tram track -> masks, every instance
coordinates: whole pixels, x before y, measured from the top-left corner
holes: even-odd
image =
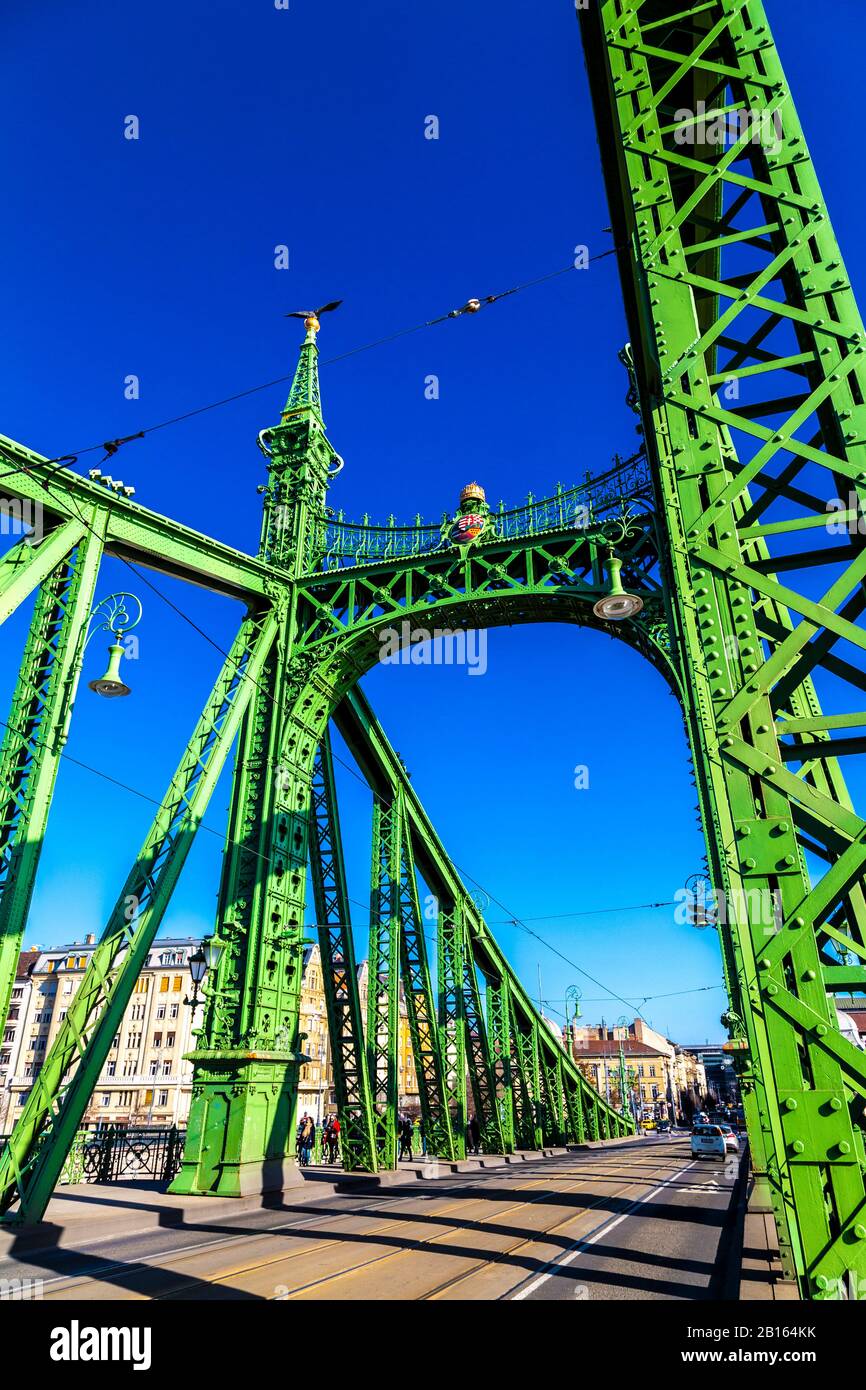
[[[489,1257],[477,1260],[471,1269],[442,1282],[419,1297],[418,1301],[427,1301],[519,1250],[543,1240],[559,1227],[580,1219],[605,1201],[618,1200],[632,1187],[652,1184],[657,1173],[665,1170],[658,1162],[653,1165],[653,1175],[633,1176],[614,1192],[603,1192],[592,1203],[550,1227],[543,1227],[531,1237],[522,1237],[504,1250],[491,1252]],[[380,1272],[382,1266],[418,1253],[453,1235],[461,1223],[450,1223],[448,1229],[414,1242],[402,1249],[371,1257],[347,1268],[297,1286],[280,1295],[278,1301],[289,1301],[313,1289],[325,1290],[321,1296],[328,1297],[326,1287],[375,1267]],[[498,1221],[540,1201],[545,1193],[535,1198],[513,1204],[505,1209],[473,1221],[473,1226],[491,1226]],[[589,1175],[581,1174],[560,1190],[563,1196],[582,1186]],[[434,1220],[463,1205],[466,1199],[432,1215]],[[530,1184],[524,1184],[515,1191],[525,1190],[543,1183],[543,1178]],[[368,1235],[384,1233],[383,1227]]]
[[[407,1227],[415,1215],[420,1223],[442,1220],[447,1229],[425,1238],[415,1239],[402,1250],[389,1251],[314,1280],[301,1283],[279,1295],[279,1302],[299,1296],[312,1287],[323,1287],[368,1267],[393,1261],[429,1247],[460,1228],[461,1222],[447,1219],[460,1209],[475,1226],[489,1226],[541,1200],[543,1196],[518,1202],[477,1219],[470,1215],[472,1208],[488,1203],[483,1184],[476,1181],[477,1192],[449,1202],[446,1191],[434,1208],[413,1213],[411,1207],[437,1200],[434,1192],[417,1191],[378,1201],[374,1208],[356,1202],[347,1210],[313,1213],[307,1218],[281,1222],[258,1231],[246,1231],[147,1252],[138,1262],[120,1258],[94,1268],[82,1268],[44,1280],[43,1297],[50,1299],[85,1297],[137,1296],[133,1283],[159,1282],[161,1260],[178,1267],[166,1275],[165,1285],[137,1295],[159,1301],[188,1296],[197,1283],[219,1288],[227,1280],[333,1249],[342,1235],[347,1243],[391,1235]],[[230,1248],[240,1253],[239,1246],[257,1247],[278,1236],[297,1234],[303,1239],[315,1241],[291,1252],[283,1250],[266,1259],[255,1258],[255,1249],[247,1249],[250,1259],[210,1275],[195,1275],[192,1266]],[[616,1192],[601,1192],[597,1200],[549,1230],[575,1220],[607,1199],[616,1200],[632,1187],[651,1182],[666,1162],[675,1158],[674,1152],[652,1153]],[[588,1183],[608,1182],[623,1175],[623,1159],[612,1170],[595,1160],[583,1166],[561,1190],[563,1196]],[[491,1260],[478,1260],[473,1268],[423,1295],[427,1299],[531,1242],[523,1238],[505,1251],[491,1252]],[[315,1240],[316,1230],[346,1222],[376,1223],[366,1229],[337,1233],[326,1240]],[[554,1175],[546,1164],[543,1172],[514,1188],[516,1194],[550,1182]],[[121,1291],[104,1289],[118,1275],[127,1275]],[[466,1175],[454,1175],[448,1184],[466,1187]],[[376,1221],[387,1212],[394,1212],[395,1216]],[[400,1220],[395,1214],[408,1207]],[[130,1264],[139,1266],[131,1273]]]

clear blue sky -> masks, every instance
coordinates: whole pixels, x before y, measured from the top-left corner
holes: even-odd
[[[345,306],[322,327],[323,359],[569,263],[576,242],[605,251],[609,223],[572,0],[531,7],[513,0],[437,4],[293,0],[287,13],[262,0],[27,5],[19,1],[4,14],[5,287],[1,431],[53,457],[137,429],[293,370],[301,330],[283,312],[341,296]],[[564,626],[493,631],[483,679],[452,668],[378,668],[364,684],[455,860],[509,908],[488,916],[546,917],[669,899],[702,859],[679,710],[658,676],[621,643]],[[326,424],[347,465],[331,496],[350,515],[439,517],[470,478],[513,504],[579,478],[637,443],[616,355],[627,333],[611,259],[465,318],[322,369]],[[215,674],[220,656],[116,562],[106,562],[99,591],[138,587],[146,606],[132,699],[106,703],[81,690],[69,753],[158,800]],[[279,387],[128,446],[110,470],[136,486],[138,500],[252,552],[257,545],[262,461],[254,437],[277,419],[285,391]],[[860,64],[866,21],[856,0],[835,0],[837,24],[803,0],[767,5],[855,286],[864,287]],[[721,981],[714,936],[674,924],[670,908],[533,922],[534,928],[589,973],[631,1001],[653,995],[644,1015],[682,1041],[719,1037],[723,992],[687,993]],[[58,943],[101,928],[153,812],[147,802],[68,762],[59,785],[27,942]],[[163,930],[187,934],[211,929],[228,787],[224,778],[191,858]],[[553,1015],[570,982],[582,986],[586,1019],[614,1021],[626,1008],[515,927],[496,924],[497,936],[535,994],[538,963]],[[368,798],[348,774],[341,777],[353,897],[366,899]],[[232,603],[162,580],[163,589],[223,645],[241,616]],[[0,699],[8,702],[27,613],[6,624],[0,664]],[[140,400],[123,399],[128,374],[141,378]],[[289,246],[290,269],[274,269],[274,246]],[[575,765],[589,767],[589,789],[573,789]],[[123,139],[126,116],[140,118],[140,139]],[[427,375],[440,377],[440,399],[424,399]],[[440,139],[424,139],[426,116],[439,116]],[[85,682],[103,658],[91,647]]]

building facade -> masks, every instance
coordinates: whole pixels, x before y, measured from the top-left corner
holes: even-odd
[[[622,1108],[624,1083],[626,1106],[636,1118],[643,1115],[689,1122],[704,1101],[707,1085],[704,1069],[699,1059],[651,1028],[640,1018],[631,1023],[608,1027],[603,1024],[579,1027],[575,1022],[569,1026],[566,1044],[585,1077],[617,1108]]]
[[[201,1006],[194,1009],[184,1003],[191,986],[188,963],[199,942],[192,938],[162,938],[151,947],[83,1119],[84,1127],[185,1125],[191,1100],[192,1066],[183,1058],[194,1046],[192,1031],[201,1025]],[[29,974],[29,991],[14,1068],[7,1077],[7,1128],[15,1121],[75,996],[97,941],[91,934],[84,941],[35,953]]]
[[[30,950],[21,953],[12,990],[10,1005],[0,1044],[0,1136],[10,1131],[14,1122],[11,1085],[12,1078],[23,1068],[20,1063],[29,1012],[30,995],[32,990],[31,971],[39,955],[38,951]]]

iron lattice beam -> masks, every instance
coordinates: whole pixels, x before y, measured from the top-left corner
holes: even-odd
[[[858,524],[866,479],[866,336],[763,7],[757,0],[716,0],[684,7],[673,0],[605,0],[580,15],[631,335],[674,627],[684,669],[683,694],[714,881],[728,906],[720,929],[731,1001],[728,1023],[737,1043],[753,1159],[775,1212],[785,1266],[806,1296],[835,1297],[850,1275],[866,1288],[866,1201],[863,1123],[866,1057],[841,1035],[832,995],[864,977],[866,822],[853,808],[837,760],[860,750],[843,732],[861,724],[865,551]],[[834,717],[821,713],[819,691],[833,701]]]
[[[38,593],[0,751],[0,1027],[6,1019],[60,760],[67,735],[81,667],[84,633],[94,594],[102,548],[102,538],[95,524],[74,549],[45,579]]]
[[[271,614],[248,617],[241,626],[190,741],[47,1056],[0,1158],[0,1211],[6,1212],[17,1196],[16,1222],[35,1222],[42,1217],[115,1036],[201,819],[276,635],[276,621]]]
[[[353,939],[329,733],[322,740],[314,773],[310,848],[311,865],[321,959],[333,1059],[334,1085],[341,1127],[342,1166],[351,1171],[377,1172],[376,1143]]]

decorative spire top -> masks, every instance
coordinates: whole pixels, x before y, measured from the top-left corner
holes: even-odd
[[[312,413],[323,428],[317,359],[318,355],[316,336],[320,328],[320,315],[338,308],[343,301],[337,299],[315,310],[292,311],[284,316],[302,319],[306,330],[306,336],[300,350],[300,356],[287,403],[282,415],[282,424],[289,418],[308,412]]]
[[[318,350],[315,337],[318,327],[318,319],[311,315],[310,320],[316,327],[308,326],[305,339],[301,346],[299,358],[286,405],[281,417],[281,423],[285,424],[291,418],[295,418],[309,412],[313,414],[320,425],[324,428],[321,411],[321,400],[318,371]]]

